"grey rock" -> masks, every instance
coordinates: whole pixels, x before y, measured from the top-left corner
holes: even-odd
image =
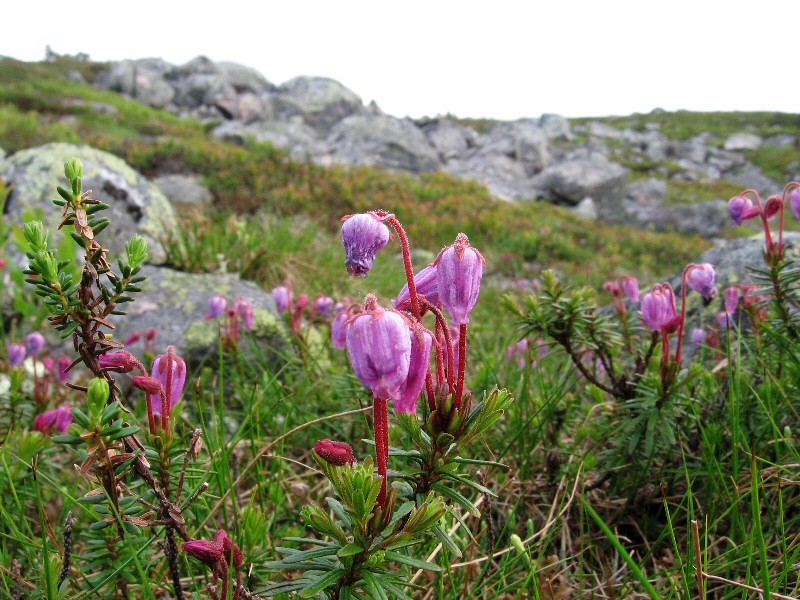
[[[708,148],[705,142],[702,138],[696,138],[682,143],[677,146],[677,157],[686,164],[695,164],[700,165],[704,163],[708,154]]]
[[[363,104],[360,97],[337,81],[322,77],[298,77],[283,84],[280,89],[280,94],[275,95],[273,104],[277,118],[287,119],[298,114],[309,125],[324,134],[340,121],[363,110]]]
[[[724,143],[724,149],[731,151],[756,150],[762,144],[763,140],[761,136],[751,133],[746,133],[744,132],[731,135]]]
[[[298,119],[287,121],[259,121],[246,125],[239,121],[232,121],[224,123],[213,130],[212,134],[215,138],[245,146],[252,140],[259,142],[268,142],[279,148],[289,151],[293,158],[302,159],[323,154],[326,148],[317,135],[316,131]]]
[[[251,282],[244,281],[232,274],[189,274],[162,267],[146,265],[140,273],[148,278],[141,284],[142,293],[136,295],[136,301],[128,305],[128,315],[112,318],[116,326],[115,336],[122,341],[135,332],[146,332],[152,329],[157,330],[157,346],[161,352],[169,345],[173,345],[179,354],[194,364],[207,360],[214,361],[218,351],[218,321],[205,320],[209,297],[223,293],[231,302],[237,298],[242,298],[253,303],[256,320],[253,332],[242,334],[243,344],[256,343],[265,356],[276,356],[287,349],[288,344],[285,325],[277,314],[272,296]]]
[[[0,177],[14,186],[7,203],[5,218],[14,223],[21,223],[25,213],[42,214],[50,231],[55,231],[60,219],[60,210],[51,203],[57,196],[56,185],[65,185],[63,166],[66,159],[78,156],[84,163],[83,189],[93,191],[92,197],[111,205],[104,213],[112,224],[100,234],[100,241],[111,250],[112,256],[124,254],[124,244],[137,232],[148,240],[150,261],[156,263],[165,261],[165,252],[160,242],[167,232],[175,230],[176,226],[174,211],[165,196],[149,181],[116,156],[90,147],[59,143],[54,143],[18,152],[4,160]],[[21,256],[16,259],[26,265]]]
[[[443,171],[462,178],[475,180],[485,185],[493,195],[501,199],[510,201],[523,200],[531,200],[537,198],[541,193],[527,176],[522,164],[506,155],[494,152],[476,152],[462,159],[453,159],[443,166]]]
[[[651,178],[650,179],[633,181],[628,184],[625,191],[627,200],[628,198],[637,205],[647,207],[657,207],[661,205],[665,197],[667,189],[667,183],[662,180]]]
[[[171,85],[163,77],[172,67],[160,59],[143,59],[135,61],[128,60],[112,63],[108,71],[98,77],[98,85],[105,88],[122,93],[150,106],[162,108],[170,104],[174,98],[175,93]]]
[[[628,177],[628,170],[619,164],[611,162],[600,156],[595,155],[585,158],[575,158],[551,165],[543,170],[536,178],[537,184],[551,192],[556,200],[573,206],[588,196],[597,203],[600,216],[604,217],[617,211],[623,200]]]
[[[599,213],[596,204],[592,198],[588,197],[578,203],[573,210],[573,212],[582,217],[587,219],[594,220],[598,219]]]
[[[744,167],[726,175],[726,179],[739,184],[745,188],[757,190],[763,197],[782,192],[783,185],[764,175],[758,167],[748,162]]]
[[[720,290],[724,290],[730,284],[739,282],[748,283],[757,283],[754,279],[754,270],[765,269],[764,256],[764,237],[762,233],[750,237],[719,241],[716,246],[701,256],[697,262],[707,262],[714,265],[717,273],[717,284]],[[788,261],[800,261],[800,232],[794,232],[786,231],[784,235],[785,254]]]
[[[650,231],[675,231],[685,233],[698,234],[707,238],[716,238],[726,230],[730,228],[730,220],[727,209],[727,202],[720,200],[707,201],[684,206],[667,206],[647,204],[628,199],[623,206],[623,212],[616,220]]]
[[[203,184],[201,176],[194,174],[166,174],[156,178],[152,181],[156,186],[174,206],[183,207],[204,208],[213,204],[214,197],[210,190]]]
[[[733,170],[745,166],[746,160],[740,153],[729,151],[710,148],[706,159],[708,165],[715,168],[722,173],[726,173]]]
[[[762,146],[781,148],[796,146],[797,144],[797,137],[789,134],[777,134],[766,138],[763,142]]]
[[[525,173],[528,177],[539,172],[551,162],[548,137],[535,119],[522,119],[517,121],[501,123],[495,126],[479,141],[480,151],[485,154],[490,153],[503,154],[520,163],[523,167]]]
[[[660,162],[665,160],[674,153],[674,145],[664,134],[657,130],[649,130],[642,134],[641,138],[644,149],[644,153],[649,160]]]
[[[331,131],[326,141],[333,160],[342,163],[375,166],[408,171],[415,173],[434,171],[441,166],[438,154],[421,130],[409,119],[399,119],[392,117],[372,114],[350,116],[338,123]]]
[[[216,72],[222,81],[233,87],[236,93],[240,94],[249,92],[257,95],[276,90],[276,86],[268,81],[263,75],[254,69],[238,63],[230,62],[221,62],[216,64]]]
[[[177,105],[191,108],[195,108],[214,100],[216,96],[221,94],[220,86],[223,85],[214,73],[197,72],[193,73],[174,81],[175,95],[174,100]]]
[[[464,155],[474,145],[477,134],[472,128],[461,126],[448,118],[424,119],[416,123],[422,130],[439,155],[440,159],[445,162]]]
[[[539,120],[541,128],[549,139],[558,139],[566,141],[572,139],[572,133],[570,123],[565,117],[554,114],[542,114]]]

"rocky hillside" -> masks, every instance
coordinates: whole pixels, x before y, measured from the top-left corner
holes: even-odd
[[[614,120],[569,120],[556,114],[508,122],[482,122],[474,124],[446,116],[416,120],[385,115],[374,102],[366,106],[358,95],[331,78],[300,77],[277,86],[249,67],[231,63],[216,63],[201,56],[179,67],[157,59],[115,62],[97,76],[95,84],[127,95],[143,103],[205,122],[215,138],[243,145],[266,141],[288,151],[295,159],[309,159],[321,165],[342,164],[367,165],[418,174],[437,170],[482,183],[497,197],[511,201],[545,200],[575,208],[581,215],[656,229],[675,229],[716,237],[727,224],[725,201],[735,191],[749,186],[766,195],[781,190],[784,180],[800,176],[799,121],[795,115],[758,115],[758,122],[742,122],[740,130],[716,127],[710,118],[704,131],[702,121],[681,132],[666,131],[659,113]]]

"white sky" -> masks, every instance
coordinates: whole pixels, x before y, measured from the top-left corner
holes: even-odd
[[[235,61],[255,68],[276,85],[301,74],[333,77],[358,94],[366,103],[374,99],[388,114],[418,116],[452,113],[458,116],[512,119],[555,113],[570,117],[621,115],[661,108],[669,110],[773,110],[800,113],[797,25],[800,20],[800,3],[796,0],[727,1],[713,0],[536,0],[403,0],[231,0],[211,2],[165,0],[103,1],[12,0],[4,7],[0,54],[24,60],[40,60],[48,43],[57,53],[87,52],[95,61],[158,56],[179,65],[202,53],[215,61]]]

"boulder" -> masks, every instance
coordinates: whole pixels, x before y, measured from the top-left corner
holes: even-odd
[[[233,62],[220,62],[216,64],[216,72],[220,79],[227,84],[233,87],[237,94],[248,93],[259,95],[268,92],[276,91],[277,87],[266,79],[261,73],[250,67]]]
[[[542,115],[539,120],[539,124],[546,135],[549,139],[557,139],[567,141],[572,139],[571,127],[569,121],[564,117],[559,115],[546,113]]]
[[[157,330],[157,346],[160,352],[165,350],[167,345],[174,345],[179,354],[196,364],[209,359],[213,361],[218,354],[218,322],[204,319],[208,309],[208,299],[217,294],[225,295],[230,303],[240,297],[253,303],[256,320],[253,332],[241,334],[246,345],[249,340],[258,344],[259,351],[265,355],[274,357],[286,351],[290,344],[285,324],[277,313],[272,296],[253,283],[241,280],[238,276],[230,274],[193,274],[180,272],[164,267],[146,265],[140,273],[148,278],[141,284],[142,293],[136,295],[136,301],[128,305],[128,315],[114,317],[115,337],[122,341],[135,332],[146,332],[152,329]]]
[[[75,156],[84,162],[83,190],[93,190],[92,197],[110,205],[104,213],[112,223],[100,234],[102,243],[111,250],[112,256],[124,253],[124,244],[136,233],[142,234],[148,241],[150,262],[159,263],[164,261],[166,256],[160,241],[169,232],[176,228],[175,215],[170,203],[158,188],[116,156],[87,146],[58,143],[52,143],[15,153],[2,161],[0,175],[5,182],[14,186],[8,200],[4,217],[13,223],[21,223],[24,218],[44,218],[50,231],[55,231],[60,219],[60,211],[51,201],[58,197],[56,186],[66,184],[63,172],[64,161]],[[15,259],[26,265],[27,261],[18,253]]]
[[[751,133],[737,133],[732,135],[724,142],[724,150],[734,151],[755,150],[761,146],[763,139],[761,136]]]
[[[797,145],[797,136],[786,134],[776,134],[765,139],[762,145],[769,147],[783,148]]]
[[[500,123],[492,128],[479,142],[481,152],[488,153],[493,152],[505,155],[521,164],[526,175],[530,176],[540,171],[551,162],[547,135],[535,119],[521,119],[516,121]]]
[[[726,175],[726,179],[732,182],[740,184],[745,189],[754,189],[765,198],[773,194],[778,194],[782,192],[784,184],[777,182],[763,174],[760,168],[750,163],[746,163],[743,167],[732,172]]]
[[[466,154],[469,149],[474,146],[477,133],[471,128],[459,125],[451,119],[446,118],[422,119],[416,123],[422,130],[432,145],[438,153],[440,158],[443,163]]]
[[[300,119],[293,119],[288,121],[259,121],[247,124],[237,121],[225,122],[213,130],[212,135],[218,139],[245,146],[253,140],[259,143],[268,142],[279,148],[287,150],[294,159],[304,160],[311,156],[318,156],[326,152],[323,142],[318,137],[316,131],[307,125]]]
[[[327,133],[334,125],[347,117],[363,111],[363,104],[360,97],[337,81],[322,77],[298,77],[283,84],[280,88],[280,93],[273,96],[273,105],[277,118],[288,119],[296,115],[300,115],[307,124],[322,134]]]
[[[332,160],[347,164],[355,164],[389,168],[417,173],[435,171],[441,166],[438,154],[421,130],[409,119],[400,119],[380,114],[362,114],[348,117],[333,127],[326,141]]]
[[[202,209],[213,204],[214,197],[210,190],[202,183],[202,177],[195,174],[166,174],[155,178],[153,182],[174,206],[186,209]]]
[[[731,227],[726,200],[714,200],[683,206],[674,206],[648,205],[628,199],[624,204],[622,213],[615,220],[619,222],[629,224],[645,230],[661,232],[668,231],[674,231],[701,235],[706,238],[716,238]]]
[[[521,163],[504,154],[481,149],[464,158],[451,160],[443,167],[444,171],[461,178],[475,180],[485,185],[493,195],[501,199],[511,201],[535,199],[539,195],[537,189],[526,174],[524,168]]]
[[[101,87],[122,93],[150,106],[161,108],[168,106],[174,99],[175,93],[172,87],[163,77],[172,69],[169,64],[160,59],[143,59],[139,60],[128,60],[112,63],[109,69],[98,77],[97,84]]]
[[[593,154],[585,157],[575,157],[547,167],[535,178],[536,185],[544,189],[555,201],[574,206],[585,198],[590,197],[596,202],[600,216],[604,218],[617,212],[622,203],[628,178],[628,170],[619,164],[611,162],[601,155]]]

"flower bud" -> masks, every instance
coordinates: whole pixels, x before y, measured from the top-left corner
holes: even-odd
[[[620,281],[622,290],[630,302],[634,303],[639,302],[639,285],[637,279],[633,276],[621,276]]]
[[[437,286],[442,303],[449,313],[453,324],[457,326],[469,323],[469,313],[477,302],[485,261],[480,252],[470,246],[467,236],[463,233],[459,233],[453,245],[444,249],[439,255],[435,262],[437,273]]]
[[[322,294],[318,294],[315,298],[314,303],[314,309],[316,313],[323,317],[327,317],[331,312],[333,308],[334,304],[334,300],[328,296]]]
[[[278,313],[283,314],[288,310],[291,305],[292,299],[292,293],[291,288],[287,285],[281,285],[272,289],[272,296],[275,302]]]
[[[168,346],[167,353],[156,357],[152,364],[151,373],[152,377],[158,380],[163,387],[165,398],[170,402],[170,409],[178,402],[181,396],[185,385],[186,377],[186,365],[184,361],[176,352],[174,346]],[[160,397],[153,397],[153,414],[161,414],[162,410]]]
[[[377,397],[396,400],[400,398],[400,390],[407,380],[411,353],[411,334],[405,319],[397,312],[380,308],[374,295],[369,294],[365,303],[365,309],[354,318],[347,329],[346,344],[352,367],[360,381]]]
[[[337,466],[343,466],[347,464],[351,464],[357,462],[352,448],[348,443],[328,439],[318,440],[314,447],[315,452],[328,463]]]
[[[779,213],[783,205],[783,201],[782,197],[778,196],[771,196],[767,201],[765,205],[764,210],[767,220],[772,218]]]
[[[132,379],[132,385],[137,388],[142,390],[150,396],[160,396],[163,392],[163,387],[160,381],[154,377],[146,376],[134,376]],[[159,399],[159,408],[161,405]]]
[[[339,311],[331,324],[331,338],[333,347],[339,349],[344,349],[346,346],[346,338],[347,328],[349,325],[348,321],[352,316],[352,311],[348,308]]]
[[[110,394],[109,382],[105,379],[96,377],[91,379],[88,386],[87,401],[87,409],[92,420],[99,421],[100,416],[104,410]]]
[[[243,328],[247,331],[252,331],[255,323],[255,317],[253,304],[249,301],[239,297],[234,303],[233,308],[237,316],[241,321]]]
[[[74,158],[67,159],[64,164],[64,173],[67,179],[70,180],[74,179],[76,177],[83,177],[84,171],[83,163],[80,159],[73,157]]]
[[[342,229],[342,239],[346,254],[345,264],[349,274],[353,276],[366,277],[374,264],[376,252],[386,246],[392,236],[389,228],[372,212],[352,215],[345,217]]]

